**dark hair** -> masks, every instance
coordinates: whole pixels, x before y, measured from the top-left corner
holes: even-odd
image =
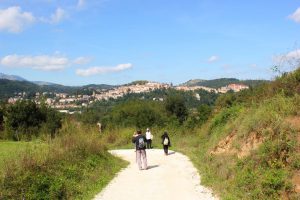
[[[142,133],[140,129],[139,131],[138,129],[137,134],[141,134]]]

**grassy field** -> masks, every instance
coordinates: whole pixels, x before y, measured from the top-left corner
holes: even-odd
[[[299,96],[289,97],[276,96],[268,100],[247,108],[238,106],[239,107],[224,108],[218,113],[204,126],[193,133],[175,136],[173,138],[174,148],[190,157],[202,176],[201,180],[202,184],[212,187],[215,192],[223,199],[228,200],[243,199],[247,200],[256,199],[299,199],[300,196],[294,192],[292,178],[295,173],[300,169],[300,158],[297,149],[298,144],[296,139],[298,132],[285,122],[287,118],[300,118],[299,113],[297,113],[300,108]],[[212,153],[220,144],[224,144],[221,152],[217,154]],[[261,143],[256,146],[250,146],[258,140],[256,140],[253,135],[262,138]],[[249,151],[244,147],[249,146]]]
[[[1,141],[0,139],[0,171],[2,171],[2,169],[6,161],[12,159],[17,158],[20,154],[28,149],[36,149],[46,145],[39,142],[21,142],[5,141]]]
[[[64,126],[62,130],[63,135],[49,142],[49,144],[41,142],[14,142],[0,141],[0,168],[1,172],[0,181],[0,199],[91,199],[104,188],[121,168],[126,167],[126,162],[109,154],[106,147],[98,134],[94,134],[94,130],[78,126],[75,127],[72,123]]]

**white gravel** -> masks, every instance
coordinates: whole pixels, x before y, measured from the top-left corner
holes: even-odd
[[[141,200],[139,199],[148,200],[214,200],[219,199],[213,195],[211,190],[200,185],[200,178],[198,172],[187,157],[180,153],[169,151],[170,155],[165,156],[162,149],[155,149],[147,150],[148,170],[139,170],[135,161],[135,151],[131,149],[129,150],[114,150],[109,152],[130,162],[130,165],[119,173],[102,192],[95,196],[94,200]]]

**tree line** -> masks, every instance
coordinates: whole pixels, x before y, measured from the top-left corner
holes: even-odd
[[[43,136],[54,138],[57,132],[62,124],[62,115],[57,111],[49,107],[44,104],[38,105],[33,101],[29,100],[21,100],[23,101],[18,101],[14,104],[2,104],[0,108],[0,139],[7,139],[19,141],[20,140],[29,140]]]

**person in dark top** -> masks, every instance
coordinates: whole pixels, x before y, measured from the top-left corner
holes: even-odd
[[[136,149],[136,159],[138,166],[140,170],[144,169],[145,170],[147,169],[147,165],[146,148],[146,139],[144,135],[143,136],[141,130],[137,131],[137,135],[133,135],[132,141],[135,145]],[[143,169],[142,167],[142,162],[144,167]]]
[[[168,148],[172,146],[171,145],[170,139],[167,132],[165,131],[163,135],[161,136],[162,142],[163,147],[165,155],[168,155]]]

